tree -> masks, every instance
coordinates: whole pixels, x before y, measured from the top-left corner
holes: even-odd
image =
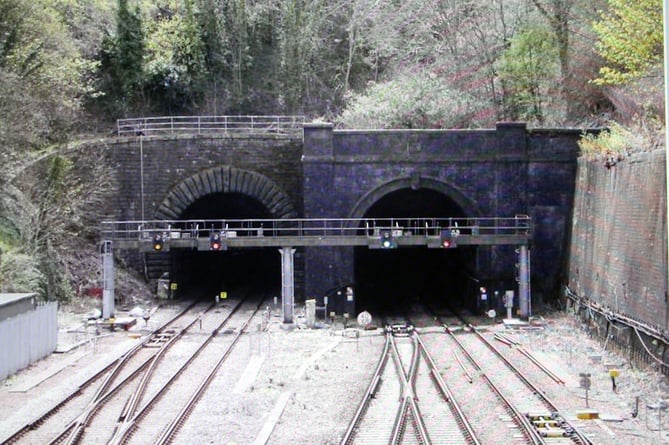
[[[196,16],[201,39],[204,62],[206,68],[202,87],[205,92],[200,108],[204,114],[224,114],[224,110],[228,100],[228,95],[225,86],[225,80],[229,75],[228,69],[225,58],[226,54],[226,38],[222,24],[222,18],[215,0],[200,0],[196,12]]]
[[[144,37],[141,14],[139,7],[137,5],[134,11],[130,10],[127,0],[118,0],[117,31],[115,42],[115,56],[114,76],[123,98],[128,99],[134,96],[141,86],[143,77]]]
[[[597,52],[603,57],[607,65],[600,69],[600,76],[594,81],[601,85],[613,85],[624,84],[641,77],[649,75],[663,60],[663,18],[662,2],[658,0],[639,0],[632,2],[621,0],[608,0],[609,10],[600,12],[600,19],[592,25],[599,39],[596,45]]]
[[[452,89],[437,76],[424,73],[415,73],[411,72],[388,81],[376,84],[362,94],[353,96],[339,120],[340,125],[352,128],[460,128],[475,127],[485,120],[485,102],[465,92]]]
[[[48,2],[31,2],[24,0],[0,0],[0,149],[35,148],[46,141],[65,137],[67,131],[77,124],[83,98],[92,91],[87,79],[95,64],[82,58],[67,29],[63,24],[57,11],[50,7]]]
[[[100,89],[105,95],[96,102],[109,112],[112,116],[127,115],[132,108],[139,106],[136,102],[140,97],[144,81],[144,72],[143,68],[145,49],[145,45],[142,16],[138,4],[134,10],[129,9],[128,0],[117,0],[116,31],[114,35],[108,35],[103,39],[99,57],[100,63],[98,74]]]
[[[422,87],[435,87],[434,92],[424,91],[425,96],[437,96],[447,91],[446,104],[454,99],[458,106],[453,111],[453,117],[442,116],[428,126],[441,126],[449,122],[466,127],[491,124],[503,116],[501,105],[503,92],[497,73],[499,59],[507,45],[519,20],[518,2],[493,0],[489,2],[463,2],[456,0],[410,0],[402,3],[380,2],[373,11],[359,29],[357,39],[365,43],[364,51],[370,56],[370,71],[374,82],[370,97],[379,91],[379,85],[396,81],[410,81],[412,76],[429,82],[421,81]],[[358,94],[354,94],[350,105],[357,106]],[[471,116],[470,122],[461,120],[462,116]],[[470,110],[463,110],[462,106],[471,106]]]
[[[53,170],[29,170],[52,143],[69,139],[82,121],[82,100],[93,91],[89,83],[95,63],[83,58],[81,51],[65,21],[58,3],[54,1],[0,0],[0,153],[3,163],[0,178],[2,189],[0,196],[0,246],[3,251],[3,262],[0,270],[3,288],[24,291],[38,291],[41,295],[55,298],[65,295],[67,286],[57,289],[53,287],[64,275],[60,256],[55,255],[58,243],[43,242],[40,249],[31,248],[53,235],[56,219],[61,226],[71,224],[71,215],[65,215],[66,207],[57,206],[53,212],[38,204],[38,195],[55,204],[54,200],[72,192],[69,187],[59,188],[49,178],[62,179],[65,165],[56,161]],[[93,194],[90,189],[83,189],[82,195]],[[46,193],[46,187],[52,187],[54,194]],[[35,194],[38,187],[44,193]]]
[[[246,0],[225,0],[223,3],[223,10],[225,35],[227,39],[227,64],[230,68],[231,72],[231,90],[232,100],[238,104],[243,103],[247,84],[247,71],[252,65],[253,60],[252,51],[252,36],[253,24],[248,10],[253,6],[247,4]]]
[[[562,96],[565,103],[569,103],[569,92],[567,88],[571,74],[569,53],[570,49],[570,22],[571,12],[576,0],[547,0],[543,2],[538,0],[531,0],[534,5],[541,14],[547,20],[554,35],[554,41],[556,45],[561,75]]]
[[[158,110],[165,110],[170,114],[191,112],[200,98],[204,96],[204,86],[203,81],[208,75],[205,59],[205,49],[196,17],[193,0],[185,0],[182,7],[177,1],[173,4],[160,6],[153,20],[146,25],[147,33],[145,53],[145,79],[144,89],[152,107]]]
[[[527,28],[516,34],[511,40],[509,48],[505,51],[501,60],[499,71],[500,79],[505,86],[506,93],[504,98],[505,114],[508,118],[524,120],[540,123],[544,123],[546,113],[544,106],[549,101],[554,90],[557,66],[557,48],[553,40],[553,34],[547,29],[539,25],[529,25]]]

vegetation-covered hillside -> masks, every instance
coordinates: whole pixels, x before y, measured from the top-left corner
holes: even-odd
[[[96,264],[89,265],[89,277],[81,278],[82,264],[96,261],[73,258],[76,244],[94,242],[98,215],[90,211],[113,187],[104,166],[96,165],[94,154],[78,151],[76,141],[109,134],[117,118],[152,115],[303,114],[312,119],[326,119],[344,127],[449,128],[488,127],[501,120],[523,120],[534,126],[579,126],[608,125],[613,119],[623,126],[637,125],[654,130],[663,111],[662,82],[662,5],[660,0],[492,0],[488,1],[446,0],[0,0],[0,154],[2,158],[0,209],[0,287],[5,291],[37,290],[46,298],[66,299],[77,293],[83,281],[94,281]],[[592,148],[607,141],[590,141]]]

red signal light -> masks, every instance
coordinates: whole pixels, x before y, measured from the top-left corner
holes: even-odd
[[[440,236],[441,244],[443,248],[453,248],[457,247],[456,238],[453,233],[449,230],[442,230]]]
[[[212,234],[210,237],[210,250],[215,251],[220,251],[222,247],[222,243],[220,238],[220,234]]]

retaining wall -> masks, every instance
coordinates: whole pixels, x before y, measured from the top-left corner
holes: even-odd
[[[578,160],[577,183],[573,209],[570,250],[567,268],[567,284],[574,293],[612,311],[664,330],[669,329],[669,307],[667,299],[667,210],[665,150],[635,154],[608,168],[602,160],[594,161]]]

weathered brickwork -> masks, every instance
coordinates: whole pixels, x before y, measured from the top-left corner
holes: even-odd
[[[570,254],[568,269],[568,283],[571,290],[617,312],[647,323],[668,329],[669,309],[666,296],[667,284],[667,228],[665,166],[665,150],[660,150],[650,153],[636,154],[607,169],[602,161],[578,161],[578,187],[575,195]]]
[[[163,137],[123,138],[113,144],[109,153],[110,161],[119,174],[119,190],[113,218],[125,220],[157,219],[175,217],[189,199],[198,198],[208,190],[217,191],[236,191],[246,194],[280,213],[275,217],[296,216],[302,213],[302,170],[300,159],[302,152],[302,143],[300,139],[277,136],[235,137],[220,137],[174,136]],[[283,204],[278,207],[271,194],[280,192],[286,195],[281,197]],[[142,185],[144,190],[144,208],[142,213],[141,202]],[[175,207],[170,210],[169,199],[175,199]],[[143,155],[143,162],[140,161],[140,151]],[[186,201],[177,202],[180,197]],[[221,190],[213,190],[220,185]],[[286,205],[293,209],[285,209]]]
[[[500,123],[492,130],[394,130],[370,131],[334,130],[330,124],[310,124],[305,127],[303,139],[278,136],[177,136],[120,138],[99,144],[116,171],[118,192],[109,204],[108,219],[129,220],[176,218],[193,202],[212,193],[240,193],[258,201],[276,218],[291,217],[322,218],[363,217],[376,202],[397,190],[428,190],[453,202],[461,217],[530,215],[535,223],[532,256],[533,294],[541,297],[557,290],[566,261],[567,239],[573,199],[580,130],[528,130],[523,123]],[[305,295],[320,295],[324,290],[354,279],[354,248],[312,248],[296,256],[296,276],[305,283]],[[484,279],[506,281],[513,287],[515,255],[513,246],[477,248],[474,264],[476,275]]]
[[[545,295],[555,290],[564,260],[574,187],[580,132],[571,130],[553,131],[528,131],[523,123],[501,123],[493,130],[431,130],[337,131],[327,124],[306,126],[303,163],[304,173],[304,208],[306,217],[361,217],[377,199],[400,188],[428,188],[448,196],[460,207],[464,216],[512,216],[518,214],[529,214],[536,222],[532,272],[535,283],[534,292]],[[307,254],[307,293],[315,294],[333,280],[353,281],[353,255],[336,249],[328,251],[308,249]],[[477,274],[484,279],[501,279],[513,282],[513,264],[516,260],[513,247],[479,247],[476,260]]]

